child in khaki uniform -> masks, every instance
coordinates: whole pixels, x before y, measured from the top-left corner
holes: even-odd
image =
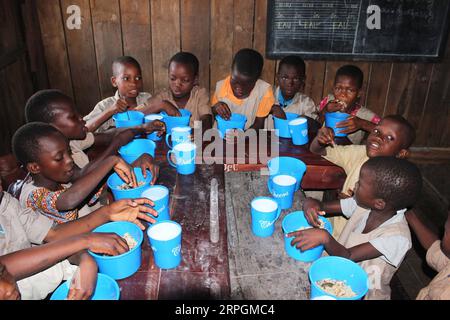
[[[117,88],[115,95],[99,102],[89,114],[84,117],[90,132],[103,132],[115,126],[112,116],[117,113],[129,110],[136,110],[141,111],[149,98],[151,98],[151,94],[146,92],[142,92],[143,85],[141,67],[137,60],[129,56],[125,56],[117,58],[113,61],[111,82],[113,87]]]
[[[405,215],[410,227],[417,237],[422,246],[427,250],[426,257],[427,264],[439,273],[437,274],[427,287],[423,288],[419,293],[416,299],[419,300],[450,300],[450,209],[448,212],[448,217],[445,226],[444,235],[440,241],[436,234],[435,234],[424,225],[417,216],[415,211],[418,209],[413,209],[408,211]]]
[[[163,111],[170,115],[176,116],[180,115],[178,109],[185,109],[191,112],[190,126],[193,127],[196,121],[201,121],[202,125],[203,131],[212,128],[212,117],[211,108],[209,102],[209,95],[206,89],[199,86],[199,62],[196,56],[188,52],[179,52],[172,57],[169,62],[168,74],[169,80],[169,89],[164,89],[153,98],[150,99],[142,111],[147,114],[152,113],[157,113]]]
[[[322,203],[314,199],[308,198],[303,205],[306,219],[314,228],[290,233],[287,237],[295,237],[291,244],[304,251],[322,244],[329,255],[343,257],[359,263],[369,276],[369,289],[364,299],[386,300],[390,298],[390,282],[392,278],[411,246],[410,233],[407,222],[404,216],[405,208],[413,206],[420,193],[422,184],[420,172],[416,166],[406,160],[392,157],[376,157],[370,159],[362,166],[354,198],[350,198]],[[326,211],[325,215],[343,214],[350,218],[337,242],[326,230],[321,229],[317,215]]]
[[[214,115],[219,115],[226,120],[230,119],[231,113],[239,113],[244,115],[247,119],[245,126],[245,130],[252,128],[256,130],[263,129],[265,124],[265,120],[269,114],[277,114],[281,111],[283,119],[285,117],[284,113],[279,106],[275,106],[275,100],[271,85],[259,78],[261,74],[263,66],[263,57],[257,51],[250,49],[242,49],[236,53],[233,59],[231,75],[217,83],[214,95],[211,102],[212,106],[212,111]]]
[[[146,213],[155,214],[154,210],[143,204],[154,205],[148,199],[121,200],[102,208],[88,216],[76,221],[56,226],[52,220],[28,208],[22,208],[16,198],[2,191],[0,182],[0,265],[4,265],[3,274],[0,270],[0,299],[8,299],[17,298],[18,294],[15,289],[19,290],[22,299],[43,299],[50,293],[64,280],[72,276],[76,270],[76,266],[70,264],[68,260],[63,260],[83,250],[90,250],[94,252],[113,255],[121,254],[128,250],[126,242],[119,236],[112,234],[86,233],[94,228],[107,222],[124,220],[136,223],[142,230],[144,227],[137,218],[151,222],[155,222]],[[95,284],[97,269],[95,263],[88,254],[80,254],[79,264],[80,272],[76,274],[82,278],[77,283],[82,286],[70,288],[69,299],[85,299],[89,297]],[[49,245],[32,247],[32,244],[42,244],[49,241]],[[13,284],[16,280],[18,289]]]
[[[340,197],[343,198],[353,196],[355,185],[358,179],[361,167],[370,158],[381,156],[395,156],[399,158],[406,158],[409,153],[408,149],[414,141],[415,137],[415,130],[409,122],[399,115],[392,115],[386,117],[373,129],[368,138],[365,145],[357,145],[339,146],[334,144],[334,131],[330,128],[324,127],[320,129],[316,137],[311,144],[310,148],[311,152],[321,155],[326,159],[335,164],[343,168],[347,176],[342,189]],[[343,217],[336,217],[331,219],[333,224],[333,236],[338,237],[346,224],[346,219]]]
[[[277,76],[277,81],[279,85],[275,90],[275,98],[277,103],[285,113],[294,113],[302,116],[306,116],[313,119],[317,119],[318,115],[317,109],[313,100],[309,97],[301,92],[303,89],[306,76],[305,73],[305,63],[299,56],[287,56],[282,59],[279,64]],[[266,120],[265,129],[274,129],[273,117],[270,114]]]

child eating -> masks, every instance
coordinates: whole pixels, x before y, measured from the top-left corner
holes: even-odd
[[[99,184],[109,173],[111,169],[115,170],[119,176],[127,182],[132,182],[135,187],[137,185],[136,178],[131,167],[120,158],[116,156],[110,156],[100,163],[96,163],[88,174],[80,175],[80,169],[76,167],[70,153],[68,140],[64,135],[51,125],[36,122],[27,124],[17,130],[12,139],[13,152],[18,161],[30,172],[31,178],[24,183],[20,196],[20,201],[23,207],[30,207],[59,223],[75,220],[79,217],[89,214],[93,209],[89,207],[96,202],[101,191],[97,189]]]
[[[290,233],[287,237],[295,237],[291,244],[303,251],[310,249],[322,244],[329,255],[343,257],[359,263],[369,276],[369,289],[364,299],[386,300],[390,299],[390,281],[411,246],[410,232],[404,214],[407,208],[413,206],[420,193],[422,184],[421,175],[417,167],[406,160],[393,157],[380,157],[370,159],[362,166],[354,197],[345,199],[322,203],[317,200],[309,198],[302,204],[306,219],[313,228]],[[341,214],[350,217],[341,235],[337,241],[326,230],[320,229],[318,215],[326,211],[325,216]]]
[[[259,78],[261,74],[264,60],[260,53],[252,49],[241,49],[235,55],[232,62],[231,75],[217,83],[214,95],[211,102],[212,106],[212,111],[214,115],[219,115],[226,120],[230,118],[232,113],[239,113],[244,115],[247,119],[245,130],[251,128],[257,130],[264,128],[265,120],[270,113],[281,117],[285,119],[284,113],[279,106],[275,106],[275,100],[271,85]]]
[[[314,101],[309,97],[300,91],[303,90],[306,76],[305,73],[306,68],[303,59],[297,56],[286,56],[280,61],[276,78],[279,86],[275,90],[275,98],[277,103],[285,113],[294,113],[302,116],[306,116],[316,120],[317,117],[317,111]],[[272,117],[270,115],[266,121],[266,129],[274,129]]]
[[[331,128],[323,127],[319,130],[317,135],[311,144],[310,149],[313,153],[321,155],[329,161],[343,168],[347,176],[340,195],[341,198],[353,196],[355,185],[359,176],[361,166],[370,158],[381,156],[394,156],[400,158],[406,158],[409,153],[409,148],[415,140],[415,130],[409,122],[400,115],[392,115],[384,118],[372,131],[369,135],[365,145],[350,145],[344,146],[334,145],[334,132]],[[333,236],[338,237],[346,222],[345,218],[341,217],[332,218],[333,226]]]
[[[169,80],[169,90],[165,89],[147,102],[146,106],[142,111],[147,114],[150,113],[157,113],[163,111],[170,115],[179,115],[179,109],[185,109],[190,111],[192,115],[189,126],[194,127],[195,121],[201,121],[203,130],[211,129],[212,125],[212,117],[211,108],[209,104],[209,95],[206,89],[199,86],[199,62],[196,56],[189,52],[180,52],[172,56],[169,62],[168,74]]]
[[[337,70],[332,94],[322,100],[319,106],[319,122],[323,124],[326,112],[343,112],[351,115],[348,119],[337,124],[335,128],[341,128],[339,132],[348,134],[348,139],[354,144],[361,144],[366,132],[371,132],[380,119],[375,113],[364,107],[359,102],[359,98],[363,82],[363,72],[357,66],[351,65],[345,65]]]
[[[146,92],[141,92],[143,85],[141,67],[137,60],[129,56],[123,56],[115,59],[112,64],[112,71],[113,75],[111,78],[112,87],[117,88],[115,95],[107,98],[99,102],[89,114],[83,118],[87,123],[86,125],[90,132],[103,132],[114,126],[114,122],[112,118],[114,114],[128,110],[139,110],[143,109],[145,104],[150,97],[151,99],[151,94]]]

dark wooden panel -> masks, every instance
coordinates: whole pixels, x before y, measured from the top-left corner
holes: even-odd
[[[366,107],[373,111],[381,117],[383,116],[389,85],[389,80],[391,76],[392,63],[372,63],[371,73],[368,85],[368,94],[366,100]]]
[[[71,30],[65,28],[66,39],[74,93],[75,102],[80,113],[84,115],[90,112],[101,99],[100,90],[93,35],[89,0],[61,0],[61,10],[66,13],[66,8],[71,5],[78,5],[81,10],[81,24],[80,29],[75,29]],[[67,18],[67,14],[62,15]]]
[[[211,5],[211,47],[210,70],[211,73],[210,78],[211,83],[210,88],[212,94],[214,93],[216,84],[219,81],[223,79],[230,74],[231,65],[233,52],[232,53],[233,43],[233,22],[230,18],[230,13],[233,9],[233,0],[212,0]]]
[[[253,48],[259,52],[265,57],[263,70],[261,78],[267,82],[273,84],[275,80],[276,66],[276,60],[270,59],[265,58],[266,47],[266,32],[267,0],[255,0],[255,12],[253,42]]]
[[[20,29],[19,18],[20,17],[19,10],[19,3],[15,1],[2,0],[0,3],[0,40],[1,38],[0,47],[0,57],[11,51],[13,51],[24,46],[24,41],[23,36]]]
[[[233,54],[243,48],[252,48],[253,46],[252,42],[253,32],[254,10],[254,0],[248,0],[244,1],[238,0],[234,0],[233,7],[233,12],[234,16],[233,21],[234,25],[233,44]]]
[[[114,92],[112,87],[111,80],[112,73],[111,68],[113,60],[118,57],[123,55],[120,17],[119,2],[118,0],[90,0],[92,21],[98,72],[101,96],[103,99],[112,96]]]
[[[70,67],[68,57],[68,48],[66,43],[64,31],[65,25],[61,15],[61,9],[59,1],[37,1],[36,3],[38,12],[42,39],[44,47],[45,57],[50,88],[59,89],[70,96],[74,98]]]
[[[150,13],[150,2],[147,0],[120,0],[121,21],[124,55],[129,55],[134,57],[140,63],[142,71],[144,91],[153,93],[153,78],[152,45],[151,36]]]
[[[326,63],[323,61],[315,61],[309,60],[305,61],[306,67],[306,77],[304,93],[312,99],[313,99],[317,106],[324,96],[323,87],[325,72]]]
[[[180,11],[179,0],[153,0],[151,3],[151,12],[153,55],[154,89],[156,92],[168,86],[168,62],[171,56],[180,50],[180,18],[179,20]]]
[[[411,68],[411,64],[407,63],[393,63],[390,81],[390,85],[388,90],[384,115],[385,116],[399,113],[400,109],[400,105],[406,95],[406,90],[408,83],[408,78]]]
[[[198,58],[200,63],[199,68],[199,82],[200,86],[206,88],[209,93],[210,87],[209,79],[210,73],[209,67],[210,69],[209,61],[210,55],[209,51],[210,37],[210,23],[209,19],[210,15],[210,0],[181,0],[181,50],[193,53]]]

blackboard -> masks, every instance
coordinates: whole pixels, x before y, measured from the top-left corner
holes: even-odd
[[[437,61],[442,57],[446,44],[448,32],[450,8],[450,1],[445,0],[292,0],[269,0],[268,5],[266,54],[268,58],[278,59],[290,54],[299,55],[306,59],[401,61]],[[379,29],[374,28],[374,4],[379,13]],[[368,29],[368,18],[372,23]]]

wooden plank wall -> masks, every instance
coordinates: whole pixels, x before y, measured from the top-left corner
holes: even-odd
[[[98,101],[113,94],[113,90],[110,84],[111,62],[117,56],[126,54],[136,57],[142,65],[145,91],[154,93],[167,85],[167,62],[173,54],[181,50],[194,52],[200,60],[200,84],[213,92],[216,82],[228,75],[233,55],[240,48],[251,47],[264,54],[265,49],[267,0],[51,0],[35,0],[38,11],[50,87],[62,89],[74,98],[82,114],[89,112]],[[363,70],[365,77],[361,101],[380,115],[399,113],[411,121],[418,131],[416,146],[435,147],[450,147],[450,69],[450,40],[448,42],[445,56],[441,63],[405,63],[353,62]],[[336,70],[349,61],[307,61],[307,79],[304,90],[317,104],[332,88]],[[77,5],[81,8],[82,22],[80,30],[68,30],[65,23],[70,14],[66,13],[68,5]],[[266,59],[262,79],[274,84],[277,61]]]
[[[24,122],[24,106],[29,96],[36,90],[48,87],[47,74],[43,57],[42,44],[39,28],[38,19],[34,2],[30,0],[19,1],[7,0],[0,0],[0,96],[2,100],[0,107],[0,156],[9,153],[11,149],[11,138],[14,133]]]

